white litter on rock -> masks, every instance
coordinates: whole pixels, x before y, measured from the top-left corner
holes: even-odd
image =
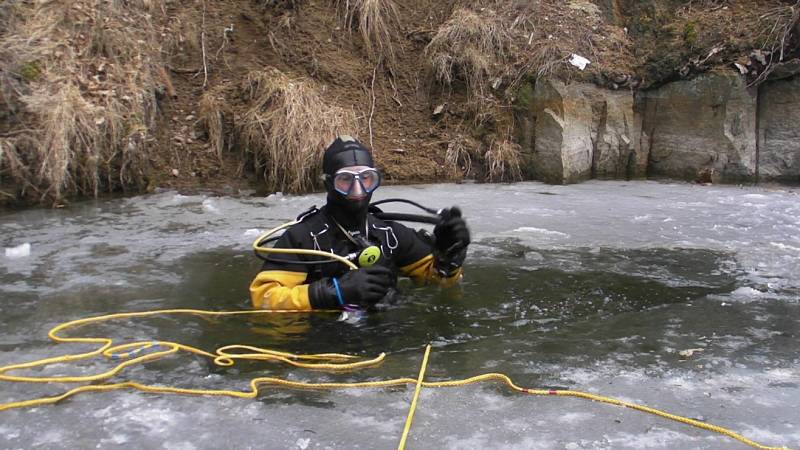
[[[5,248],[5,257],[13,259],[18,258],[22,258],[30,256],[31,251],[31,247],[30,243],[25,243],[18,246],[9,248]]]
[[[584,57],[581,56],[576,54],[572,54],[570,58],[569,63],[576,67],[577,67],[581,70],[584,70],[589,63],[590,65],[590,61]]]

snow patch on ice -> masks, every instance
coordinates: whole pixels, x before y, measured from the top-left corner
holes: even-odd
[[[31,252],[31,244],[26,242],[20,245],[13,247],[5,248],[5,257],[12,259],[22,258],[30,256]]]
[[[254,237],[258,236],[263,232],[259,229],[254,229],[256,228],[252,229],[247,229],[243,234],[244,237]]]
[[[683,448],[696,447],[698,438],[681,432],[657,428],[653,428],[644,433],[617,433],[613,435],[604,435],[611,448],[635,448],[639,449],[648,448]]]
[[[796,247],[780,243],[774,242],[770,242],[770,246],[771,245],[782,250],[786,250],[800,253],[800,247]]]
[[[558,418],[558,422],[566,424],[575,424],[579,423],[593,419],[593,414],[576,412],[567,413]]]
[[[566,238],[570,236],[565,233],[560,232],[541,228],[531,227],[520,227],[512,231],[514,232],[523,233],[536,233],[540,234],[557,236]]]
[[[198,448],[191,443],[186,441],[185,441],[175,443],[173,442],[166,442],[163,444],[163,448],[169,450],[194,450]]]
[[[205,199],[202,203],[203,210],[214,214],[220,214],[221,212],[217,206],[216,207],[216,202],[212,199]]]

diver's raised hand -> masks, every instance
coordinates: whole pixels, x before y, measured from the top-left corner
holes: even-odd
[[[438,269],[442,275],[449,275],[453,273],[462,265],[466,255],[466,250],[471,241],[470,233],[465,220],[461,217],[461,211],[457,206],[441,211],[442,221],[434,227],[434,253],[437,271]]]
[[[469,245],[470,241],[470,233],[465,221],[462,217],[460,208],[455,206],[441,211],[442,221],[434,227],[435,246],[438,251],[445,254],[459,251]]]

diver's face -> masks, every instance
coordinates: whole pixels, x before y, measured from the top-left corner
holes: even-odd
[[[369,196],[380,184],[380,173],[374,168],[367,166],[359,165],[361,166],[348,166],[340,169],[333,175],[333,188],[347,200],[353,202],[360,202]]]

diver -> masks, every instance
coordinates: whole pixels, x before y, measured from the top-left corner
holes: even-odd
[[[341,309],[353,306],[366,309],[376,304],[396,288],[397,276],[406,276],[420,284],[452,285],[460,279],[470,237],[470,233],[458,207],[441,210],[432,235],[424,230],[415,231],[396,221],[380,220],[370,206],[372,194],[380,185],[381,175],[375,167],[370,150],[352,137],[341,134],[325,149],[323,157],[323,179],[327,194],[326,205],[319,209],[313,207],[298,218],[274,244],[275,249],[307,249],[328,252],[338,255],[363,255],[357,259],[361,264],[356,271],[340,262],[322,263],[319,256],[293,253],[270,254],[249,287],[254,308],[281,310]]]

